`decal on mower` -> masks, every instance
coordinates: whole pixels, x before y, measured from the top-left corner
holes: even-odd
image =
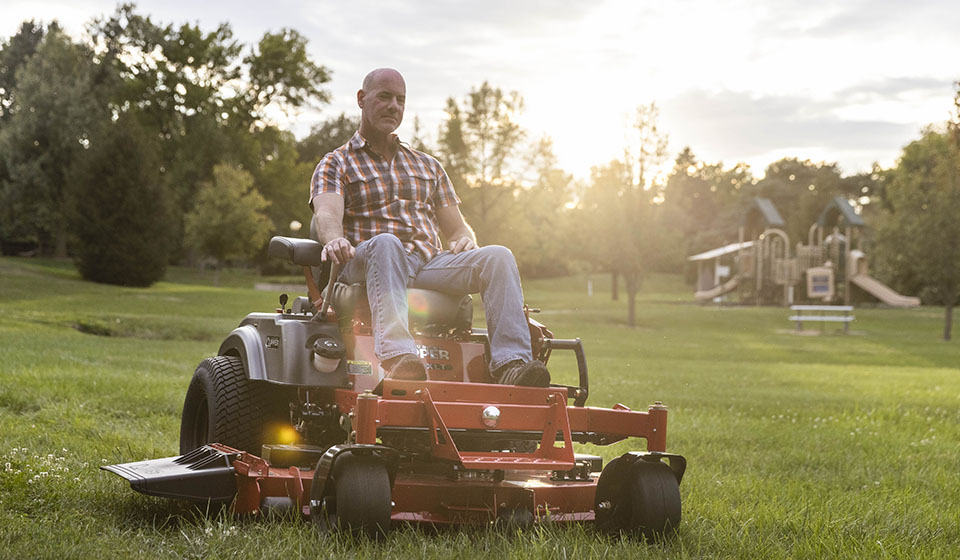
[[[359,375],[371,375],[373,371],[371,362],[348,360],[347,365],[348,374]]]
[[[442,360],[450,361],[450,354],[448,350],[433,346],[427,346],[420,344],[417,345],[419,355],[421,359]]]
[[[280,338],[276,336],[267,336],[265,340],[265,344],[266,348],[270,349],[274,349],[279,348],[280,344]]]

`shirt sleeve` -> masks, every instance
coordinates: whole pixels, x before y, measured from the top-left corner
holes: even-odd
[[[344,196],[343,175],[344,165],[340,158],[336,157],[335,152],[330,152],[325,155],[317,166],[313,174],[311,179],[309,203],[312,209],[312,201],[318,194],[325,193],[333,193]]]
[[[438,208],[441,208],[454,205],[458,205],[462,202],[457,195],[451,180],[442,166],[439,162],[435,162],[435,166],[438,184],[436,191],[432,199],[433,204]]]

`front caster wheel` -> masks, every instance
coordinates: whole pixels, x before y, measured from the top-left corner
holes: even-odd
[[[652,461],[626,456],[612,460],[604,469],[598,482],[595,501],[595,516],[597,529],[607,533],[619,533],[649,539],[668,536],[677,531],[681,518],[681,501],[677,477],[669,466],[658,460]]]
[[[345,453],[336,459],[333,469],[333,492],[325,496],[319,484],[315,484],[311,490],[310,517],[321,532],[346,531],[355,536],[363,534],[371,538],[381,538],[389,531],[392,506],[390,480],[386,466],[376,456],[351,453]]]

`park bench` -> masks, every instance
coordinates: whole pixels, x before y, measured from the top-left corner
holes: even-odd
[[[803,322],[808,321],[843,323],[844,333],[849,332],[849,324],[855,319],[852,314],[853,306],[826,305],[793,305],[789,308],[795,313],[789,317],[789,321],[795,321],[797,325],[797,332],[801,331]]]

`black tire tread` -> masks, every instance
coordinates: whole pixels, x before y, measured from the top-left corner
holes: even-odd
[[[629,460],[623,456],[609,462],[604,469],[598,482],[595,502],[598,508],[601,502],[609,502],[609,508],[596,511],[596,525],[598,530],[612,534],[623,534],[649,539],[666,537],[677,531],[681,518],[681,500],[678,481],[669,466],[659,461]]]
[[[268,384],[248,379],[240,358],[235,356],[217,356],[204,359],[198,366],[195,377],[206,376],[213,388],[211,395],[207,395],[208,411],[213,420],[208,436],[209,442],[193,442],[198,443],[217,442],[258,455],[261,451],[261,446],[266,443],[264,431],[268,424],[284,420],[287,402],[282,391],[277,390]]]
[[[374,456],[366,455],[346,454],[338,457],[333,469],[337,508],[337,522],[341,530],[345,530],[356,536],[362,534],[370,538],[381,538],[389,531],[391,510],[391,492],[389,476],[383,463]]]
[[[628,487],[632,500],[631,530],[648,539],[652,539],[669,535],[676,531],[681,521],[681,501],[679,486],[673,473],[667,465],[661,462],[636,461],[633,466],[633,474],[630,478]]]

